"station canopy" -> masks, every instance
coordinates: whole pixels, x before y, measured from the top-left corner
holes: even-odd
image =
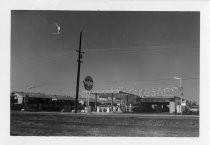
[[[129,93],[124,91],[122,91],[118,89],[112,89],[108,90],[102,90],[90,91],[90,94],[96,95],[96,94],[100,96],[104,96],[108,95],[109,96],[113,94],[114,96],[118,96],[116,95],[120,96],[124,96],[129,95],[136,96],[136,97],[140,95],[138,95],[133,93]]]
[[[118,102],[118,103],[122,100],[126,100],[127,96],[129,99],[130,100],[136,100],[136,97],[138,97],[139,99],[140,95],[136,94],[123,91],[122,91],[118,89],[110,89],[108,90],[101,90],[87,91],[83,91],[84,93],[92,95],[90,98],[93,98],[95,101],[95,98],[96,94],[99,102],[104,102],[102,101],[108,102],[106,101],[110,102],[113,96],[113,100],[114,102]]]

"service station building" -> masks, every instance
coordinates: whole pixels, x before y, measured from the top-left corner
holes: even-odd
[[[129,93],[123,91],[115,90],[105,90],[101,91],[94,91],[90,93],[95,96],[95,104],[94,108],[97,108],[96,112],[107,112],[116,111],[116,107],[122,109],[120,110],[124,112],[149,113],[170,113],[174,114],[179,113],[181,114],[186,104],[184,104],[185,100],[183,98],[175,96],[170,95],[166,96],[140,96],[135,94]],[[102,105],[97,105],[99,101]]]
[[[121,113],[125,112],[132,113],[167,113],[174,114],[179,113],[181,114],[184,110],[186,106],[186,100],[180,97],[170,95],[166,96],[140,96],[142,95],[127,92],[116,89],[117,90],[110,90],[90,91],[86,91],[86,96],[80,97],[79,100],[80,111],[85,112],[96,112],[101,113],[99,112],[107,113],[112,112]],[[70,111],[74,111],[75,97],[71,96],[51,95],[42,94],[38,93],[34,93],[14,92],[11,96],[11,107],[14,109],[18,107],[20,109],[24,109],[25,111],[29,110],[44,111],[63,111],[67,110]]]

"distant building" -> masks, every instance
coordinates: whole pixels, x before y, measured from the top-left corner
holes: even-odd
[[[75,98],[70,96],[54,95],[49,95],[41,93],[35,93],[17,92],[12,92],[11,95],[10,100],[11,98],[11,110],[16,110],[35,111],[69,111],[73,109],[74,109],[75,102]]]
[[[184,99],[181,98],[176,96],[166,96],[148,97],[148,96],[139,99],[139,103],[141,107],[143,112],[154,112],[158,113],[162,112],[175,113],[173,114],[179,113],[177,114],[182,114],[186,105],[182,102],[185,102]]]

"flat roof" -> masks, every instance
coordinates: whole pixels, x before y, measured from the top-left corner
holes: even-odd
[[[95,94],[100,95],[109,95],[114,94],[127,95],[140,96],[135,94],[134,94],[123,91],[116,89],[114,90],[102,90],[90,91],[90,94],[94,94],[95,96]]]
[[[28,97],[33,98],[43,98],[55,100],[75,100],[75,98],[70,96],[60,95],[51,95],[40,93],[33,93],[29,92],[31,93],[27,92],[14,92],[24,97],[27,95]]]

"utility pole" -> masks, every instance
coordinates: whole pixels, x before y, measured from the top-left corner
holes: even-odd
[[[82,63],[81,58],[82,60],[82,53],[85,54],[83,53],[85,52],[81,52],[81,48],[82,34],[82,30],[80,33],[79,49],[80,50],[76,50],[77,53],[78,51],[78,58],[77,63],[78,61],[77,77],[76,93],[75,106],[75,113],[77,113],[78,105],[77,107],[79,92],[79,88],[80,74],[80,64]]]

